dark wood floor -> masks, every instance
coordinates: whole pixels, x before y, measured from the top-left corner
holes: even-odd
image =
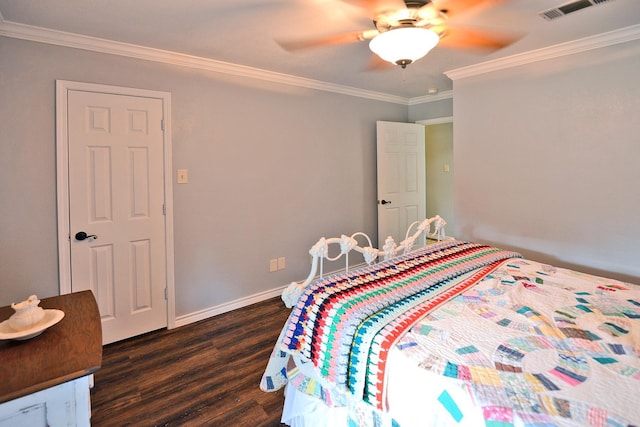
[[[272,393],[265,393],[259,389],[259,383],[273,346],[289,312],[278,297],[192,324],[171,330],[161,330],[104,347],[102,368],[95,373],[95,385],[92,391],[92,426],[99,426],[247,426],[280,426],[283,398],[282,390]]]

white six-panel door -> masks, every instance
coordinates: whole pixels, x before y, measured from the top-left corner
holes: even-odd
[[[379,248],[383,248],[385,239],[390,235],[398,245],[404,239],[407,228],[414,221],[424,219],[426,214],[425,149],[425,130],[423,125],[416,124],[377,121],[377,177],[378,199],[378,240]]]
[[[68,128],[69,214],[71,281],[71,291],[91,289],[97,301],[102,319],[104,344],[167,326],[164,189],[163,136],[162,122],[163,114],[162,100],[151,98],[71,90],[68,94]],[[92,236],[85,239],[75,237],[80,231]]]

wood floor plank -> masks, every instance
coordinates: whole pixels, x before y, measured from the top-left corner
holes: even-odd
[[[92,391],[92,426],[213,426],[264,427],[281,426],[280,419],[284,397],[282,390],[268,394],[259,390],[259,382],[276,339],[290,311],[278,297],[172,330],[161,330],[103,347],[103,366],[95,375],[95,385]]]

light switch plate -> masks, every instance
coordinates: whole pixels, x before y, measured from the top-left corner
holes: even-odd
[[[181,184],[188,183],[188,169],[178,169],[177,172],[177,183]]]

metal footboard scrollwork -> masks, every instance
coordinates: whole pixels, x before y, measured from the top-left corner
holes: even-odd
[[[437,215],[421,221],[414,221],[407,229],[404,240],[398,244],[390,236],[386,238],[382,249],[374,248],[368,235],[362,232],[355,233],[350,236],[343,235],[338,238],[321,238],[312,247],[309,252],[312,257],[311,271],[306,279],[302,282],[293,282],[282,292],[282,299],[287,307],[291,308],[296,302],[308,284],[312,282],[316,277],[323,277],[323,260],[335,261],[344,256],[345,260],[345,271],[349,271],[349,253],[353,250],[362,254],[366,263],[370,265],[376,262],[380,258],[387,260],[401,254],[409,253],[414,247],[417,240],[422,237],[422,245],[426,244],[427,237],[440,241],[445,238],[444,229],[446,221]],[[329,257],[329,248],[330,244],[339,244],[340,252],[334,257]],[[359,246],[356,237],[364,237],[369,246]]]

